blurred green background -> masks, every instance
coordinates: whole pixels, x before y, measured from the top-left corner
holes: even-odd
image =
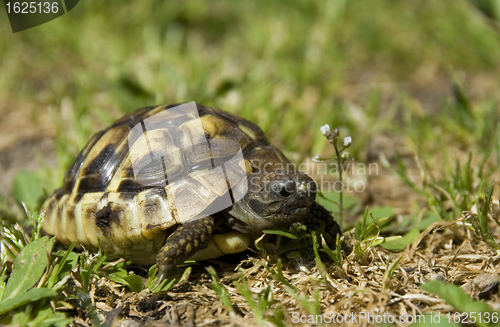
[[[148,105],[192,101],[234,112],[260,125],[273,143],[283,148],[292,161],[298,162],[318,154],[328,154],[332,151],[318,129],[325,124],[340,127],[342,135],[352,135],[353,143],[350,153],[357,161],[365,161],[372,138],[380,134],[408,141],[422,151],[444,140],[444,144],[457,143],[458,148],[478,147],[481,151],[491,149],[493,127],[498,118],[498,94],[500,62],[500,1],[394,1],[390,0],[316,1],[112,1],[85,0],[80,2],[72,11],[49,23],[15,34],[11,33],[4,7],[0,11],[0,148],[2,171],[10,171],[3,180],[2,193],[8,188],[12,176],[21,168],[48,164],[48,171],[57,170],[56,176],[45,175],[44,187],[49,190],[59,184],[63,173],[92,134],[126,112]]]
[[[349,194],[344,198],[346,230],[356,225],[355,235],[360,262],[354,267],[368,279],[342,279],[321,296],[323,310],[351,294],[357,285],[364,289],[356,294],[367,294],[356,310],[388,309],[412,311],[416,306],[403,301],[394,307],[394,292],[417,294],[422,275],[419,268],[415,282],[407,278],[419,261],[403,274],[404,288],[388,282],[399,263],[379,251],[370,273],[364,274],[361,266],[373,242],[366,243],[379,226],[368,219],[368,207],[378,220],[384,236],[405,236],[391,245],[396,251],[415,241],[421,231],[437,220],[459,220],[498,177],[495,130],[500,119],[500,0],[337,0],[249,1],[82,0],[72,11],[46,24],[13,35],[4,6],[0,6],[0,224],[5,227],[2,235],[25,235],[10,223],[24,221],[23,227],[30,224],[19,205],[22,201],[35,216],[47,193],[61,185],[63,174],[92,135],[126,113],[148,105],[193,101],[237,113],[262,127],[270,140],[298,165],[316,155],[333,156],[333,148],[319,131],[324,124],[340,128],[341,137],[351,135],[352,144],[348,151],[356,163],[376,162],[381,152],[398,171],[397,178],[381,166],[373,176],[363,176],[368,187],[363,194]],[[451,252],[451,262],[423,270],[444,272],[451,282],[469,279],[472,286],[474,274],[489,269],[486,264],[480,270],[475,263],[458,275],[462,262],[455,254],[476,254],[480,246],[468,239],[453,249],[450,235],[460,236],[454,229],[440,240],[438,232],[426,244],[421,237],[411,251],[423,250],[416,258],[428,257],[433,266]],[[320,292],[319,275],[296,282],[307,296],[301,297],[314,314],[320,313]],[[271,317],[286,323],[278,314],[291,303],[290,288],[281,289],[279,283],[288,284],[278,263],[270,263],[283,277],[272,290],[276,306]],[[82,255],[77,273],[86,286],[73,288],[62,296],[102,280],[99,265]],[[48,302],[21,308],[11,322],[43,318],[40,308],[52,314]],[[219,313],[220,300],[206,292],[206,278],[202,277],[204,290],[200,299]],[[311,267],[302,257],[285,276],[295,279]],[[91,299],[81,297],[77,313],[83,317],[92,315]],[[436,309],[449,308],[433,301],[419,304],[418,310]],[[55,255],[49,271],[61,272],[60,256]],[[258,284],[272,277],[251,271]],[[478,311],[476,306],[460,303],[459,311]],[[55,280],[45,273],[39,291]],[[266,288],[258,294],[258,306],[267,301]],[[341,269],[357,261],[339,259]],[[338,204],[327,203],[337,219]],[[52,295],[51,306],[62,308],[55,299],[64,297]],[[121,280],[130,273],[121,268]],[[147,311],[157,316],[157,306]],[[378,274],[386,264],[385,276]],[[306,297],[316,297],[316,305]],[[330,198],[340,198],[330,191]]]

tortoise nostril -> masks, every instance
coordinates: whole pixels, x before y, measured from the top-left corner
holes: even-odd
[[[291,196],[292,193],[288,192],[285,187],[281,189],[279,193],[282,197],[287,197]]]
[[[275,185],[274,190],[275,193],[280,196],[284,198],[288,198],[296,192],[296,183],[293,181],[287,181],[285,182],[281,182]]]

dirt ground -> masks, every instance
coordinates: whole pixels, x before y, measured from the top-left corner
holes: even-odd
[[[0,121],[0,171],[2,171],[2,177],[0,180],[0,193],[8,194],[10,190],[12,180],[17,172],[22,169],[33,170],[41,167],[40,162],[42,160],[50,167],[56,167],[57,163],[53,148],[54,137],[55,133],[53,124],[52,124],[47,106],[37,107],[33,104],[10,103],[8,100],[0,104],[0,114],[2,118]]]

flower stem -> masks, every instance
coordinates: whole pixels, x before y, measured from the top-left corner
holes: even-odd
[[[339,216],[340,225],[344,227],[343,210],[343,188],[344,190],[343,183],[343,159],[341,156],[341,151],[339,151],[337,144],[337,143],[336,139],[333,143],[335,149],[339,171],[339,179],[341,183],[341,188],[339,194],[339,204],[338,202],[339,210]]]

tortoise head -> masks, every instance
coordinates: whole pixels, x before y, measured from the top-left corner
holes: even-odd
[[[241,232],[252,234],[263,230],[276,228],[300,221],[304,218],[315,201],[316,189],[316,183],[307,175],[295,169],[294,165],[274,146],[269,145],[257,147],[244,156],[250,159],[253,172],[248,177],[248,191],[244,197],[233,205],[227,212],[229,225],[233,228]]]

